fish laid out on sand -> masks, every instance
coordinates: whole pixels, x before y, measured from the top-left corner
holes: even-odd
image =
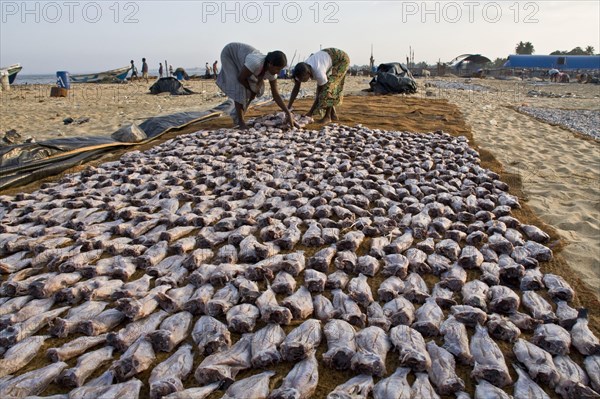
[[[277,115],[256,120],[250,130],[219,129],[178,136],[144,152],[131,151],[120,158],[44,184],[35,192],[0,196],[0,397],[15,397],[198,399],[213,395],[226,398],[434,398],[452,396],[459,398],[522,397],[596,398],[600,393],[600,345],[587,310],[578,308],[577,294],[564,277],[546,271],[553,254],[550,235],[516,218],[519,201],[499,175],[481,166],[481,158],[465,139],[440,132],[421,134],[332,125],[317,130],[283,130],[284,119]]]

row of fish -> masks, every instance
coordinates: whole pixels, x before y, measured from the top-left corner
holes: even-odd
[[[34,193],[0,197],[0,273],[6,275],[0,287],[0,392],[40,393],[54,380],[71,390],[68,397],[117,397],[120,388],[138,392],[145,383],[133,378],[144,370],[153,369],[148,385],[153,396],[196,397],[226,388],[225,397],[239,397],[257,387],[253,397],[267,397],[273,372],[269,371],[235,382],[239,370],[272,367],[283,360],[296,364],[271,397],[309,397],[317,387],[319,361],[332,370],[350,370],[358,376],[333,390],[330,397],[394,397],[391,392],[427,397],[454,393],[464,398],[464,382],[455,375],[455,361],[468,365],[477,381],[476,397],[503,397],[499,388],[514,383],[495,339],[512,343],[519,378],[513,386],[516,398],[548,386],[564,397],[597,395],[599,342],[589,328],[585,312],[570,307],[575,292],[561,276],[541,273],[540,263],[552,259],[548,235],[535,226],[520,223],[510,212],[520,204],[496,174],[480,167],[478,157],[465,140],[440,133],[425,135],[333,126],[286,135],[266,124],[262,131],[219,130],[180,137],[144,153],[132,152],[118,160],[47,185]],[[10,378],[29,363],[51,337],[68,338],[67,344],[47,350],[50,365]],[[204,357],[193,376],[202,388],[185,388],[182,382],[191,372],[195,348]],[[389,350],[397,350],[402,367],[389,377],[384,361]],[[328,346],[320,359],[314,354],[324,333]],[[586,356],[581,366],[570,358],[571,347]],[[156,351],[172,353],[168,361],[156,364]],[[405,380],[409,369],[417,376],[412,387]],[[87,382],[98,368],[107,372]],[[70,368],[65,363],[77,356],[77,366]],[[245,334],[234,344],[231,333]],[[441,347],[429,338],[443,337]],[[285,333],[297,321],[307,320]]]

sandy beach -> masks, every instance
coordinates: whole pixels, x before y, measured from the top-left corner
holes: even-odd
[[[568,263],[599,296],[600,288],[600,144],[585,136],[545,122],[517,111],[517,107],[524,106],[554,109],[583,109],[598,112],[600,99],[598,85],[562,84],[534,81],[478,79],[468,80],[450,77],[434,78],[418,80],[419,92],[409,97],[445,99],[459,108],[472,131],[476,146],[491,152],[505,171],[518,176],[522,184],[524,200],[545,223],[555,228],[565,242],[564,255]],[[15,129],[24,138],[32,137],[37,141],[60,137],[109,135],[124,124],[141,122],[149,117],[185,111],[202,111],[219,104],[225,99],[212,80],[186,81],[185,86],[198,94],[185,96],[151,95],[147,90],[151,85],[141,81],[125,84],[86,85],[74,84],[67,98],[49,98],[50,85],[32,85],[14,86],[11,91],[0,93],[1,113],[0,132]],[[362,90],[368,87],[369,77],[347,77],[345,95],[366,95]],[[293,85],[291,80],[280,80],[279,91],[284,95],[290,92]],[[86,123],[65,125],[62,120],[69,118],[90,118]],[[310,94],[314,89],[314,82],[301,86]],[[402,101],[402,96],[393,96],[389,101]]]

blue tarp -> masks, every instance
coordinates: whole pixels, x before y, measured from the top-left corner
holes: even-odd
[[[583,69],[587,70],[592,69],[600,69],[600,56],[592,55],[585,56],[583,55],[510,55],[507,62],[504,65],[505,68],[537,68],[550,69],[555,68],[561,70],[570,70]]]

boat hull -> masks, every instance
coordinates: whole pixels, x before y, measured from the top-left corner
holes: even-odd
[[[121,68],[104,72],[92,74],[84,74],[70,75],[70,80],[75,83],[88,83],[109,82],[117,80],[122,82],[126,77],[130,70],[130,67]]]

